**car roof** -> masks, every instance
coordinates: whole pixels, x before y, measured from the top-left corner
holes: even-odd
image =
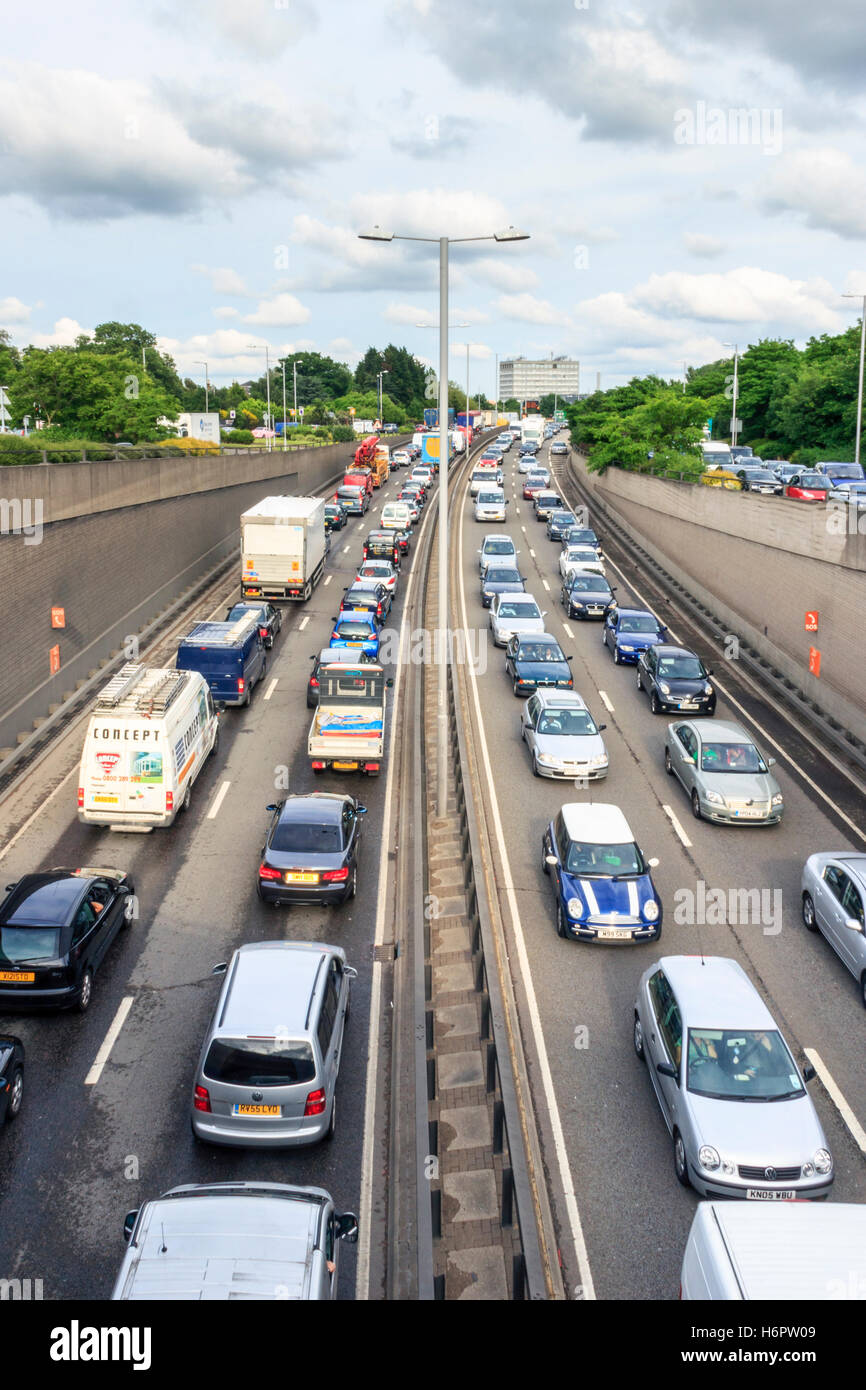
[[[866,884],[866,854],[843,852],[832,856],[837,862],[845,866],[848,871],[859,879],[861,883]]]
[[[588,802],[565,803],[561,809],[566,832],[572,840],[603,844],[632,842],[635,838],[621,809],[613,804]]]
[[[287,797],[281,809],[280,816],[281,822],[307,823],[335,823],[340,819],[343,805],[352,798],[345,794],[329,792],[314,792]]]
[[[616,611],[618,617],[626,616],[633,617],[637,616],[646,617],[650,617],[657,622],[661,623],[650,610],[632,608],[618,607]],[[657,646],[655,650],[680,650],[677,648],[672,648]]]
[[[276,1028],[279,1024],[290,1030],[303,1031],[310,1003],[322,965],[337,949],[322,944],[291,941],[246,943],[236,951],[230,966],[230,982],[222,1012],[214,1032],[223,1036],[247,1037],[253,1029],[257,1035],[263,1026]]]
[[[691,649],[675,644],[664,643],[666,644],[656,644],[652,650],[660,657],[669,656],[676,656],[684,654],[688,655],[697,656],[698,654]]]
[[[714,718],[690,721],[703,741],[719,743],[734,742],[754,742],[752,737],[743,726],[734,721],[729,721]]]
[[[534,644],[553,644],[560,646],[558,638],[553,634],[545,632],[533,634],[515,634],[517,638],[520,642],[526,641]]]
[[[0,906],[0,923],[5,924],[14,919],[17,909],[25,902],[35,905],[38,910],[34,916],[33,906],[27,910],[18,925],[61,927],[69,923],[75,910],[94,881],[93,877],[81,877],[65,870],[48,872],[23,875],[10,891]]]
[[[544,708],[549,709],[569,708],[586,709],[586,703],[582,696],[576,691],[558,691],[539,689],[534,698],[539,699]]]
[[[668,978],[680,1005],[684,1024],[694,1026],[759,1029],[774,1029],[778,1026],[752,982],[736,960],[718,956],[663,956],[658,963]]]

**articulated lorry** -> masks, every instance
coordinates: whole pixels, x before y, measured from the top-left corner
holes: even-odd
[[[260,598],[272,601],[304,601],[309,597],[323,573],[326,550],[323,498],[274,496],[265,498],[241,516],[241,586],[243,599]]]

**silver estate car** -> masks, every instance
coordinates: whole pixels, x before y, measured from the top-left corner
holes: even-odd
[[[776,824],[781,821],[784,807],[783,795],[776,779],[769,769],[776,763],[774,758],[764,758],[746,730],[735,721],[720,721],[714,718],[677,721],[667,726],[664,757],[666,772],[678,779],[689,796],[694,817],[727,824]]]
[[[214,1144],[254,1148],[285,1148],[312,1144],[334,1136],[336,1121],[335,1092],[349,1001],[350,982],[358,973],[346,964],[343,949],[321,943],[282,941],[248,943],[237,950],[229,964],[215,967],[214,974],[225,973],[225,981],[200,1054],[192,1098],[191,1124],[195,1138]]]
[[[844,851],[833,853],[815,853],[808,858],[802,871],[802,913],[805,926],[812,932],[821,931],[859,983],[862,1002],[866,1007],[866,854]]]
[[[533,774],[550,778],[599,780],[607,775],[609,762],[601,732],[607,727],[604,723],[597,726],[582,697],[576,692],[566,691],[538,690],[524,705],[521,714],[521,735],[529,750]]]
[[[765,1003],[739,964],[729,958],[695,955],[663,957],[642,974],[634,1009],[633,1040],[637,1056],[646,1063],[655,1094],[673,1142],[674,1167],[678,1181],[703,1196],[771,1200],[826,1198],[834,1181],[833,1162],[821,1124],[804,1084],[815,1076],[809,1065],[801,1072]]]

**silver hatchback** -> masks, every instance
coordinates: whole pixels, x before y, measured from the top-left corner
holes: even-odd
[[[803,920],[808,930],[821,932],[859,983],[862,1002],[866,1007],[866,854],[844,851],[833,853],[817,853],[810,856],[804,865],[801,884]]]
[[[668,724],[664,754],[665,770],[681,782],[690,799],[695,818],[730,824],[777,824],[782,820],[784,801],[780,786],[770,770],[775,763],[773,758],[764,758],[746,730],[736,722],[713,719],[695,719]]]
[[[333,1137],[336,1121],[335,1090],[349,1002],[350,982],[358,973],[346,963],[343,949],[318,943],[278,941],[246,944],[237,950],[228,965],[215,966],[214,973],[226,976],[201,1052],[193,1088],[191,1122],[195,1138],[214,1144],[252,1148],[304,1146]]]

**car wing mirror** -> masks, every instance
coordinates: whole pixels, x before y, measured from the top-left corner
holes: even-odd
[[[271,812],[275,812],[278,808],[277,804],[271,803],[265,806],[266,811]]]
[[[769,757],[766,761],[769,768],[775,765],[777,760],[773,757]]]
[[[558,865],[558,861],[557,857],[553,854],[547,854],[545,857],[545,863],[550,867],[554,867]]]
[[[139,1214],[139,1209],[134,1209],[126,1213],[123,1225],[123,1235],[124,1241],[129,1242]]]
[[[657,857],[652,857],[647,862],[649,867],[654,868],[658,866],[660,861]]]
[[[597,728],[599,732],[605,731],[607,727],[606,723],[597,724]]]
[[[810,1064],[803,1067],[802,1072],[803,1079],[807,1084],[815,1078],[816,1074],[815,1068]]]
[[[225,974],[227,970],[227,962],[220,962],[213,967],[211,973],[214,976],[219,976]]]
[[[862,932],[862,926],[857,918],[849,917],[845,919],[845,927],[853,931]]]
[[[352,1244],[356,1243],[358,1238],[358,1218],[353,1212],[347,1212],[337,1216],[336,1225],[338,1238]]]
[[[670,1063],[662,1061],[657,1063],[657,1072],[662,1075],[678,1081],[678,1075],[675,1067]]]
[[[393,687],[394,682],[393,678],[387,678],[385,683],[387,688]]]

